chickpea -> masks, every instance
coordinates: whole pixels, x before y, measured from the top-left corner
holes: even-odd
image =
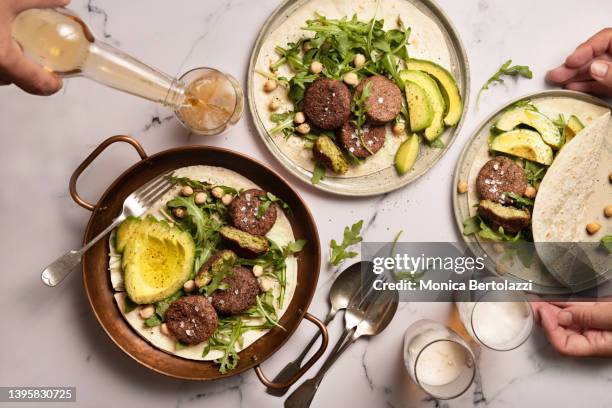
[[[194,280],[190,279],[191,280],[186,281],[183,286],[184,291],[188,293],[192,292],[195,288],[195,284]]]
[[[254,276],[258,277],[262,276],[264,271],[262,266],[260,265],[254,265],[253,268],[253,272]]]
[[[392,129],[394,135],[399,136],[403,135],[405,132],[405,125],[403,122],[399,122],[395,124]]]
[[[206,193],[204,192],[199,192],[197,193],[196,194],[194,200],[196,204],[200,205],[205,203],[208,197]]]
[[[463,180],[459,180],[457,187],[457,190],[459,194],[463,194],[467,192],[468,190],[468,184]]]
[[[162,323],[160,327],[160,332],[164,335],[170,337],[172,337],[172,335],[170,332],[168,327],[166,323]]]
[[[612,205],[607,205],[604,209],[604,215],[608,218],[612,217]]]
[[[154,315],[155,311],[155,307],[152,305],[147,305],[147,306],[140,308],[139,313],[140,317],[144,320],[148,319]]]
[[[310,41],[306,41],[302,43],[302,48],[303,52],[308,52],[312,47],[310,43]]]
[[[189,196],[193,195],[194,191],[192,187],[188,186],[183,186],[180,191],[180,194],[185,197],[189,197]]]
[[[311,73],[316,74],[318,74],[322,72],[323,70],[323,64],[318,61],[313,61],[310,66],[310,69]]]
[[[274,284],[274,280],[271,278],[266,276],[262,276],[257,279],[258,283],[260,287],[263,292],[267,292],[272,289]]]
[[[527,187],[524,193],[524,196],[532,199],[536,197],[537,191],[533,186],[527,186]]]
[[[492,247],[494,252],[500,254],[505,252],[504,247],[503,245],[499,243],[494,243]]]
[[[355,67],[356,68],[360,68],[364,66],[366,61],[366,59],[364,55],[362,54],[355,54],[353,60],[353,64]]]
[[[185,217],[186,213],[186,211],[184,208],[180,207],[177,207],[172,210],[172,214],[177,218],[181,219]]]
[[[277,111],[280,106],[280,101],[278,98],[274,98],[269,102],[268,107],[270,111]]]
[[[347,85],[353,86],[357,86],[359,83],[359,79],[356,73],[352,72],[349,72],[344,75],[343,80]]]
[[[269,79],[267,80],[266,80],[263,87],[265,92],[270,92],[274,91],[277,87],[277,81],[273,79]]]
[[[600,230],[601,226],[600,224],[596,222],[593,222],[586,225],[586,231],[587,231],[589,235],[593,235],[597,233]]]
[[[212,195],[216,198],[221,198],[224,194],[224,190],[220,187],[216,186],[218,187],[214,187],[211,191]]]
[[[498,274],[503,275],[507,273],[508,272],[508,268],[503,264],[501,263],[497,263],[496,266],[496,270]]]
[[[233,196],[230,194],[226,194],[222,196],[221,200],[223,204],[227,206],[228,205],[233,201]]]
[[[307,134],[309,133],[311,129],[309,124],[307,123],[302,123],[295,129],[301,134]]]
[[[301,124],[305,122],[306,120],[305,114],[302,112],[297,112],[294,117],[294,122],[297,124]]]

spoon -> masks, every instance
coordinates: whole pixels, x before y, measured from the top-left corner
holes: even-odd
[[[399,296],[397,291],[385,290],[367,294],[357,308],[347,308],[345,315],[345,330],[332,351],[320,369],[316,376],[302,383],[287,399],[284,404],[285,408],[308,408],[312,402],[316,392],[325,374],[331,366],[346,349],[360,337],[377,335],[385,329],[394,317],[398,306]]]
[[[362,268],[371,267],[370,262],[361,261],[353,264],[340,273],[331,286],[329,294],[329,302],[331,307],[324,321],[326,326],[334,319],[338,311],[345,309],[349,306],[349,302],[359,290],[361,283],[361,272]],[[273,381],[278,383],[285,382],[292,377],[299,370],[304,359],[312,347],[316,342],[321,334],[318,331],[302,352],[296,359],[285,366],[274,379]],[[281,396],[287,392],[289,388],[285,388],[275,389],[269,388],[265,391],[270,395]]]

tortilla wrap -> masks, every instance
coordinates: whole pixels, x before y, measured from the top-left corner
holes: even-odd
[[[547,117],[555,119],[561,114],[566,118],[573,114],[579,118],[581,122],[585,124],[587,128],[596,123],[598,119],[609,114],[609,109],[583,101],[572,98],[556,97],[535,98],[531,101],[536,108]],[[538,258],[528,267],[523,266],[518,260],[512,260],[502,262],[508,269],[508,273],[524,280],[530,280],[541,286],[558,287],[561,282],[548,271]],[[470,168],[468,179],[468,204],[471,217],[477,214],[477,206],[480,201],[476,186],[476,180],[479,172],[483,165],[496,155],[490,152],[488,143],[482,143]],[[477,234],[476,238],[487,255],[494,262],[500,262],[505,255],[494,252],[492,242],[481,239]],[[549,201],[542,198],[542,187],[549,179],[550,171],[564,151],[571,147],[573,140],[562,149],[544,178],[537,195],[536,205]],[[482,131],[486,134],[481,140],[488,140],[490,132],[489,127],[485,126]],[[534,224],[537,217],[534,212],[532,217]],[[490,123],[495,123],[499,117],[495,117]],[[601,215],[601,210],[605,205],[597,208]],[[606,182],[608,177],[606,172],[605,178]],[[554,185],[555,181],[549,184]],[[578,134],[583,134],[584,130]],[[574,139],[579,139],[577,135]]]
[[[152,345],[170,354],[176,355],[187,359],[207,361],[222,357],[222,352],[215,350],[209,352],[206,356],[202,356],[205,343],[186,347],[176,350],[176,340],[161,333],[160,326],[150,327],[145,326],[138,313],[138,307],[127,314],[124,309],[126,295],[123,284],[123,273],[121,269],[121,255],[117,253],[113,245],[114,237],[114,232],[109,241],[110,255],[109,270],[112,286],[116,292],[114,296],[120,311],[133,329],[142,337]],[[222,185],[240,189],[261,188],[242,175],[225,168],[201,165],[182,168],[174,171],[174,175],[178,177],[186,177],[215,185]],[[283,211],[278,211],[277,219],[273,227],[266,235],[270,239],[282,247],[295,240],[290,222]],[[297,283],[297,259],[293,256],[289,256],[286,261],[286,273],[287,281],[284,302],[282,309],[278,309],[276,301],[273,302],[279,318],[284,314],[288,307],[294,294]],[[159,219],[165,219],[160,210],[164,208],[166,203],[177,195],[181,187],[177,186],[154,204],[145,216],[150,214]],[[238,352],[243,350],[265,335],[269,330],[252,330],[244,333],[243,337],[244,341],[242,347],[237,347]],[[244,318],[245,323],[252,325],[264,323],[263,319],[251,318]],[[272,289],[275,299],[279,296],[280,287],[276,281]]]
[[[315,34],[301,29],[306,26],[306,21],[315,18],[315,12],[331,19],[336,19],[357,14],[360,21],[367,21],[373,18],[385,20],[384,29],[397,28],[398,16],[411,30],[408,49],[411,57],[433,61],[453,72],[451,63],[452,59],[444,33],[429,12],[406,0],[313,0],[307,2],[296,10],[279,26],[270,34],[261,47],[255,66],[258,71],[269,72],[270,62],[278,61],[279,55],[273,50],[277,46],[284,47],[289,43]],[[390,168],[396,175],[393,165],[395,153],[407,136],[397,137],[392,135],[391,126],[386,125],[386,143],[377,153],[358,165],[351,165],[347,173],[342,175],[332,174],[327,175],[336,178],[351,178],[369,175]],[[278,112],[292,111],[293,107],[285,89],[279,86],[274,92],[267,93],[262,90],[266,79],[263,75],[254,74],[254,98],[257,114],[265,128],[269,130],[276,126],[270,119],[269,100],[276,96],[281,102]],[[313,172],[314,163],[311,149],[305,148],[305,139],[298,137],[291,137],[285,140],[282,134],[270,135],[280,151],[292,162],[306,171]],[[439,149],[421,149],[418,161],[434,162],[439,154]],[[291,77],[294,73],[284,64],[278,71],[279,76]],[[450,136],[450,132],[446,131],[439,137],[446,145]]]
[[[609,111],[577,134],[568,144],[563,147],[548,170],[539,188],[533,211],[532,230],[538,254],[550,271],[560,282],[569,287],[579,288],[596,279],[604,279],[609,274],[611,264],[604,252],[596,250],[599,239],[610,232],[610,221],[605,219],[602,209],[611,202],[612,190],[608,177],[612,162],[612,121]],[[597,234],[589,235],[584,227],[590,222],[597,222],[603,226]]]

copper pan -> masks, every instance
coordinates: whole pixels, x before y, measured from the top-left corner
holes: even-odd
[[[137,188],[160,174],[173,169],[193,165],[208,165],[224,167],[245,175],[264,190],[272,192],[286,201],[292,209],[293,215],[289,217],[296,239],[307,239],[308,243],[298,258],[298,284],[288,309],[280,321],[286,332],[276,327],[242,352],[238,366],[229,373],[220,374],[215,363],[189,360],[172,355],[155,348],[139,336],[124,320],[115,302],[108,272],[108,240],[102,240],[84,255],[82,261],[82,272],[85,291],[95,316],[112,341],[128,355],[142,365],[167,376],[183,379],[207,381],[233,376],[253,368],[263,384],[271,388],[285,388],[296,382],[322,355],[328,343],[328,334],[323,322],[306,312],[316,289],[320,265],[320,244],[316,226],[309,210],[299,195],[286,181],[273,171],[249,157],[226,149],[203,146],[191,146],[172,149],[148,156],[136,140],[128,136],[113,136],[101,143],[83,162],[75,171],[70,180],[70,193],[75,202],[92,213],[85,232],[84,243],[88,241],[104,229],[120,213],[124,199]],[[296,375],[285,383],[274,383],[265,376],[260,365],[280,348],[294,332],[304,318],[315,324],[321,332],[323,340],[320,348]],[[77,180],[80,175],[102,151],[115,142],[123,142],[132,146],[143,159],[122,173],[108,188],[95,205],[84,200],[77,192]]]

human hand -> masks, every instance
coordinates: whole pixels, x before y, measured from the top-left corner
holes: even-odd
[[[612,96],[612,27],[608,27],[600,31],[578,47],[572,54],[568,56],[564,64],[548,72],[545,79],[550,83],[556,85],[561,85],[568,89],[606,96]]]
[[[49,8],[65,6],[71,0],[0,0],[0,85],[14,84],[28,93],[40,95],[50,95],[62,88],[62,81],[54,74],[46,70],[25,56],[19,44],[11,36],[11,24],[16,15],[25,10],[33,8]]]
[[[531,302],[536,317],[539,321],[553,347],[562,355],[585,357],[612,357],[612,302]]]

